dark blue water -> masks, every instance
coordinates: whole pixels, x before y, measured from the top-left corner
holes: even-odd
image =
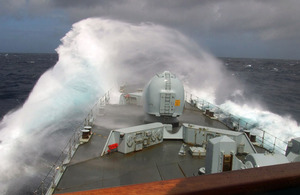
[[[259,102],[270,111],[282,115],[289,115],[300,123],[300,60],[256,59],[232,58],[219,58],[224,62],[224,66],[231,72],[232,76],[236,77],[240,82],[244,84],[245,90],[246,101],[249,100]],[[42,73],[55,65],[58,59],[58,54],[1,54],[0,56],[0,114],[1,118],[8,112],[21,106],[28,96],[30,92]]]
[[[21,106],[27,98],[30,92],[41,75],[43,73],[48,69],[54,66],[58,59],[58,54],[5,54],[1,53],[0,56],[0,80],[1,78],[0,87],[0,116],[1,118],[8,112]]]
[[[300,60],[289,60],[267,59],[249,59],[227,58],[221,58],[228,70],[232,72],[232,75],[236,77],[239,81],[243,83],[245,88],[245,95],[248,100],[258,102],[267,109],[272,112],[281,115],[291,115],[299,124],[300,118]]]

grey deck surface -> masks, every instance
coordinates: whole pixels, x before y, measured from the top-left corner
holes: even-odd
[[[68,165],[54,193],[62,193],[87,190],[148,182],[172,179],[192,176],[197,175],[198,169],[204,166],[205,158],[193,157],[187,152],[185,156],[179,156],[178,153],[183,141],[175,140],[165,140],[160,144],[146,148],[141,151],[128,154],[114,153],[101,157],[100,156],[110,130],[139,125],[143,124],[144,115],[142,107],[131,105],[106,105],[103,116],[96,116],[95,125],[92,130],[94,133],[89,142],[79,146],[71,161]],[[180,123],[190,123],[198,125],[208,126],[218,128],[229,129],[224,125],[216,120],[212,120],[204,116],[201,111],[187,105],[183,115],[179,119]]]

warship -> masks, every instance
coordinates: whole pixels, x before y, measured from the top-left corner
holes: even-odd
[[[132,86],[121,86],[119,104],[110,104],[110,92],[108,92],[97,101],[85,119],[82,125],[77,129],[57,161],[40,185],[35,194],[164,194],[237,194],[246,193],[250,194],[289,193],[295,194],[300,191],[300,138],[295,138],[288,142],[283,141],[279,138],[260,129],[254,129],[252,125],[191,94],[185,91],[182,83],[176,75],[168,71],[164,71],[155,75],[143,89],[136,89]]]

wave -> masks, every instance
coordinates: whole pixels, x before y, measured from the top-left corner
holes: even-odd
[[[265,146],[272,148],[274,142],[276,142],[275,138],[276,136],[278,146],[280,150],[276,152],[282,153],[286,149],[286,145],[282,142],[287,142],[293,138],[300,137],[300,128],[296,120],[293,119],[290,115],[282,116],[271,112],[262,108],[258,105],[253,105],[252,103],[242,104],[240,105],[228,100],[219,106],[223,110],[239,118],[244,123],[249,124],[247,129],[252,131],[256,134],[262,136],[262,132],[260,130],[266,131],[265,139],[269,142],[269,146]]]

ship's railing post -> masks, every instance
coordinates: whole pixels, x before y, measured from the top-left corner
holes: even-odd
[[[41,194],[44,195],[44,190],[45,186],[44,185],[44,181],[42,181],[42,190]]]
[[[73,137],[72,141],[72,145],[71,143],[72,147],[71,146],[72,150],[73,152],[75,150],[76,142],[76,135],[78,134],[74,133],[75,134],[71,137]]]
[[[69,159],[71,159],[72,149],[72,144],[73,143],[69,142],[70,144],[69,145],[69,149],[68,153]],[[72,137],[73,137],[73,136],[72,135]]]
[[[273,151],[275,151],[275,149],[277,137],[276,136],[274,142],[273,147]]]
[[[262,130],[263,131],[262,142],[262,147],[264,147],[264,142],[265,136],[265,132],[266,131]]]
[[[202,110],[204,110],[204,100],[202,100]]]
[[[75,152],[76,146],[77,142],[76,144],[77,140],[77,134],[79,133],[75,133],[74,135],[73,144],[73,149]]]
[[[56,187],[55,186],[55,177],[57,172],[57,168],[55,168],[55,171],[52,177],[52,188]],[[55,166],[55,165],[54,164],[54,166]]]

